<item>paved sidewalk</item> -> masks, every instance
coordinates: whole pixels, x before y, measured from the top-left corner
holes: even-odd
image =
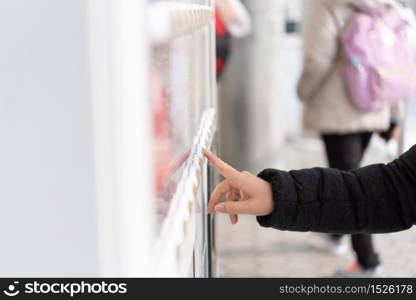
[[[271,229],[265,229],[258,226],[254,218],[249,216],[241,216],[239,224],[233,227],[229,224],[228,216],[217,216],[218,277],[330,277],[337,267],[344,266],[355,260],[351,251],[342,256],[331,255],[326,250],[325,238],[321,234],[311,233],[299,233],[283,232]],[[408,231],[399,233],[375,236],[375,243],[382,260],[386,275],[390,277],[416,277],[416,230],[412,229]],[[287,147],[279,160],[273,167],[284,169],[296,169],[315,166],[326,166],[321,144],[315,141],[305,142],[301,141]],[[389,160],[383,152],[384,148],[382,144],[376,140],[372,145],[365,158],[365,164]],[[349,243],[349,237],[345,237]]]

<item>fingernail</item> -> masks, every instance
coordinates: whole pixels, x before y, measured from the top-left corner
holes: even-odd
[[[216,212],[225,213],[226,211],[226,207],[224,203],[220,203],[222,204],[219,204],[215,206],[215,210]]]

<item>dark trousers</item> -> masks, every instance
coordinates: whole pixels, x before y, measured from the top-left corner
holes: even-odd
[[[348,171],[358,168],[372,137],[372,133],[366,132],[362,133],[333,135],[322,135],[326,150],[329,166],[332,168]],[[372,236],[369,234],[356,234],[351,236],[352,242],[352,247],[356,254],[358,263],[364,268],[366,269],[375,267],[380,264],[378,254],[375,252],[372,240]],[[341,238],[342,235],[333,235],[334,239]]]

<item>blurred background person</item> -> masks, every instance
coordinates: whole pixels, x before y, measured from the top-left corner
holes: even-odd
[[[229,58],[231,47],[231,38],[241,38],[247,36],[251,31],[251,19],[244,5],[238,0],[216,0],[215,4],[216,8],[215,15],[216,41],[216,67],[217,79],[219,79]]]
[[[359,167],[366,150],[374,133],[380,133],[387,141],[398,135],[398,125],[401,118],[402,104],[391,106],[387,105],[379,109],[364,111],[359,109],[352,103],[349,91],[346,88],[341,61],[343,57],[343,46],[340,42],[341,33],[353,17],[362,10],[368,10],[383,9],[388,6],[399,10],[398,3],[392,0],[319,0],[314,7],[311,17],[310,25],[306,33],[304,67],[299,83],[298,92],[304,106],[304,126],[319,133],[324,143],[328,162],[330,167],[342,170],[351,170]],[[370,234],[358,234],[351,237],[352,245],[357,261],[346,268],[337,271],[336,275],[343,277],[365,276],[369,277],[382,275],[381,263]],[[341,235],[334,235],[329,237],[331,251],[339,254],[345,252],[346,248],[343,244]]]

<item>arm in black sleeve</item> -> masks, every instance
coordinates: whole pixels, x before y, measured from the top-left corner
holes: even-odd
[[[275,205],[275,209],[273,213],[267,216],[256,218],[263,227],[272,227],[280,230],[325,232],[330,233],[383,233],[401,231],[409,228],[416,223],[416,145],[410,150],[394,161],[386,165],[382,164],[374,165],[347,172],[331,169],[318,168],[287,172],[269,169],[260,173],[259,177],[271,183]]]

